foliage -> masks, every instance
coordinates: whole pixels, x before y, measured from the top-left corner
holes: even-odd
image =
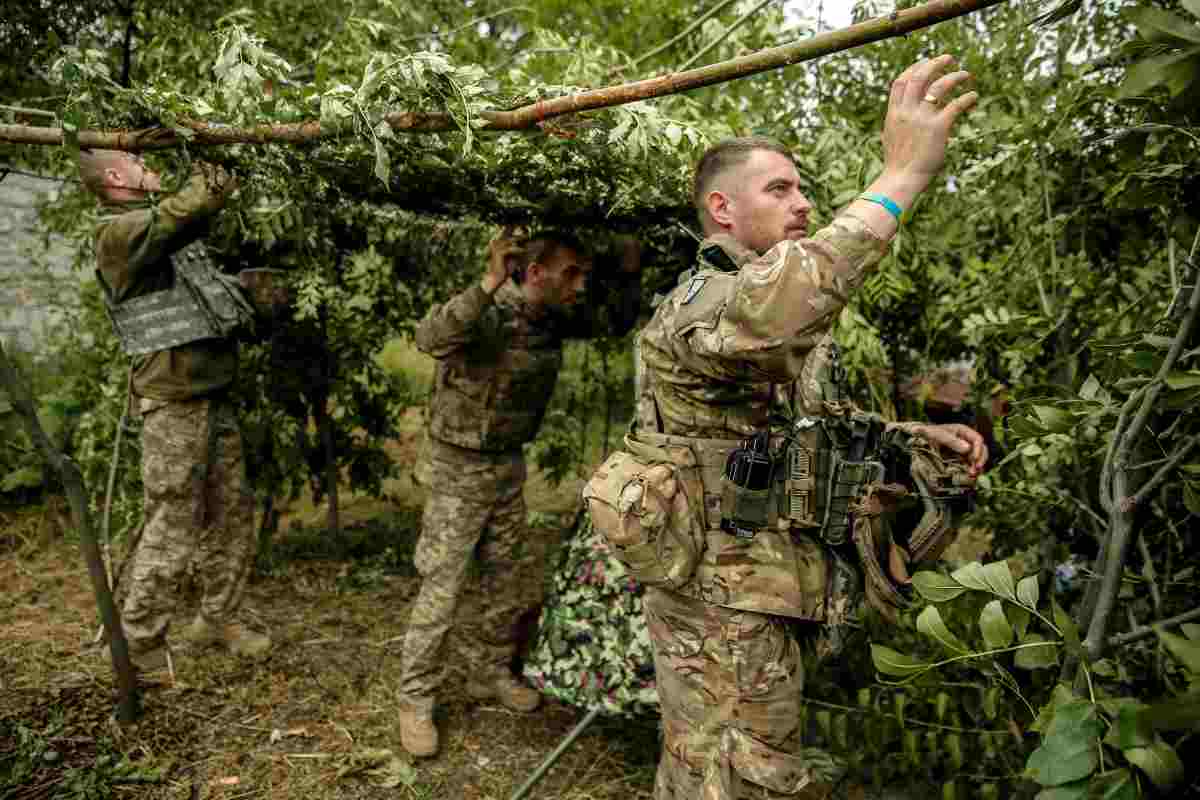
[[[12,719],[0,719],[0,740],[13,745],[0,754],[0,789],[7,789],[12,797],[34,786],[40,792],[65,800],[98,800],[111,796],[119,784],[156,783],[162,780],[161,768],[123,758],[115,744],[108,736],[83,740],[92,747],[80,748],[71,740],[64,741],[62,733],[65,726],[60,715],[54,715],[43,725],[22,723]],[[79,753],[70,754],[64,764],[63,750],[89,749],[94,751],[81,758]]]
[[[1055,599],[1042,600],[1036,574],[1016,580],[1003,560],[984,565],[974,561],[949,574],[918,572],[912,581],[926,604],[915,618],[915,627],[938,660],[927,660],[874,643],[871,648],[874,665],[889,683],[906,684],[929,679],[934,672],[952,668],[964,679],[981,680],[987,715],[994,719],[1001,690],[1010,693],[1024,709],[1018,723],[1042,734],[1041,744],[1027,756],[1024,775],[1044,788],[1039,797],[1088,797],[1090,792],[1116,797],[1137,797],[1144,777],[1162,793],[1180,790],[1184,772],[1178,753],[1164,733],[1191,729],[1197,720],[1193,686],[1200,677],[1200,626],[1186,626],[1184,637],[1159,630],[1158,634],[1175,660],[1166,668],[1176,675],[1174,696],[1153,708],[1122,691],[1130,676],[1119,674],[1124,666],[1116,659],[1097,660],[1086,667],[1088,694],[1082,699],[1065,684],[1055,684],[1053,676],[1018,681],[1015,676],[1056,670],[1064,652],[1083,656],[1077,624]],[[1037,713],[1023,693],[1032,685],[1048,697]]]

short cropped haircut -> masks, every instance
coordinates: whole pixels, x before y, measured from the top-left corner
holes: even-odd
[[[518,283],[523,279],[524,271],[531,265],[535,263],[541,263],[547,258],[564,248],[572,250],[580,256],[586,256],[586,251],[578,237],[572,233],[559,229],[548,229],[535,232],[524,244],[520,265],[514,273]]]
[[[104,171],[112,165],[115,160],[128,156],[124,151],[100,149],[80,150],[78,158],[79,170],[82,183],[95,194],[103,196],[106,191]]]
[[[709,219],[705,202],[705,198],[718,178],[729,170],[745,163],[755,151],[764,150],[778,153],[793,160],[793,153],[777,140],[763,136],[748,136],[723,140],[712,146],[705,152],[698,163],[694,174],[692,199],[702,226],[707,232]]]

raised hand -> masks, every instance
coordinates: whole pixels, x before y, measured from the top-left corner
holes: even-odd
[[[884,171],[897,173],[926,184],[944,165],[946,148],[953,126],[962,113],[974,106],[978,99],[977,92],[969,92],[951,99],[955,89],[971,78],[970,73],[964,70],[946,71],[956,65],[955,59],[947,54],[911,65],[892,84],[882,137],[884,152]]]
[[[481,283],[481,288],[488,294],[494,293],[511,275],[519,267],[524,248],[524,238],[514,226],[504,226],[489,242],[489,259]]]

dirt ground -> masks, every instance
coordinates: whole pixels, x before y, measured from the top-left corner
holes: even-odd
[[[10,557],[0,567],[5,592],[0,600],[0,758],[20,745],[21,735],[43,738],[42,760],[17,798],[63,796],[73,769],[86,772],[104,754],[129,763],[128,783],[117,783],[116,796],[158,798],[340,797],[507,798],[580,718],[577,710],[554,703],[525,716],[460,698],[461,674],[452,673],[438,717],[444,744],[439,758],[414,763],[401,749],[394,721],[400,638],[416,585],[414,576],[381,572],[358,576],[345,562],[294,561],[252,585],[247,600],[250,621],[273,635],[275,650],[265,663],[249,664],[213,651],[175,654],[174,681],[167,675],[144,688],[142,721],[124,730],[110,720],[116,699],[105,652],[89,645],[96,615],[85,573],[74,548],[66,544],[33,555]],[[597,725],[572,748],[538,788],[533,797],[589,798],[649,796],[658,741],[652,720],[643,724]]]
[[[271,634],[275,647],[265,662],[247,663],[216,651],[174,652],[174,672],[143,686],[141,721],[124,729],[113,720],[116,697],[106,649],[91,644],[97,627],[95,604],[77,544],[62,535],[62,503],[0,514],[0,800],[40,800],[44,798],[317,798],[460,798],[485,800],[509,798],[582,718],[580,710],[549,700],[536,713],[519,714],[464,698],[463,675],[452,668],[437,716],[443,746],[437,758],[415,761],[402,750],[395,721],[401,637],[419,581],[410,561],[419,523],[420,492],[404,473],[387,485],[387,500],[344,496],[342,534],[321,531],[324,512],[304,499],[286,509],[273,553],[247,591],[244,621]],[[528,796],[564,800],[650,798],[659,750],[657,719],[600,719],[570,748]],[[580,481],[553,487],[534,474],[527,495],[531,510],[568,524]],[[414,417],[392,449],[398,464],[411,464],[421,420]],[[469,618],[485,599],[471,592],[459,612]],[[842,788],[836,797],[863,798],[859,788]],[[808,797],[829,796],[816,789]]]

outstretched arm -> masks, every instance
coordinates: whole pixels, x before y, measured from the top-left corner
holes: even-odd
[[[156,206],[124,213],[103,228],[97,243],[101,272],[113,290],[119,294],[123,288],[134,280],[141,271],[162,262],[163,257],[171,251],[187,233],[221,209],[236,186],[236,180],[220,166],[205,163],[197,166],[188,181],[181,190],[162,199]]]
[[[751,364],[761,370],[762,377],[782,382],[797,376],[805,354],[822,337],[880,259],[899,222],[885,204],[859,199],[850,204],[827,226],[805,241],[785,240],[741,268],[731,289],[717,332],[693,336],[693,344],[711,355]],[[963,70],[941,74],[954,65],[953,57],[946,55],[917,63],[903,72],[892,85],[883,132],[884,168],[880,177],[868,187],[869,193],[886,196],[890,203],[905,209],[926,189],[945,161],[945,152],[954,123],[977,101],[975,92],[967,93],[944,105],[940,102],[971,76]]]

